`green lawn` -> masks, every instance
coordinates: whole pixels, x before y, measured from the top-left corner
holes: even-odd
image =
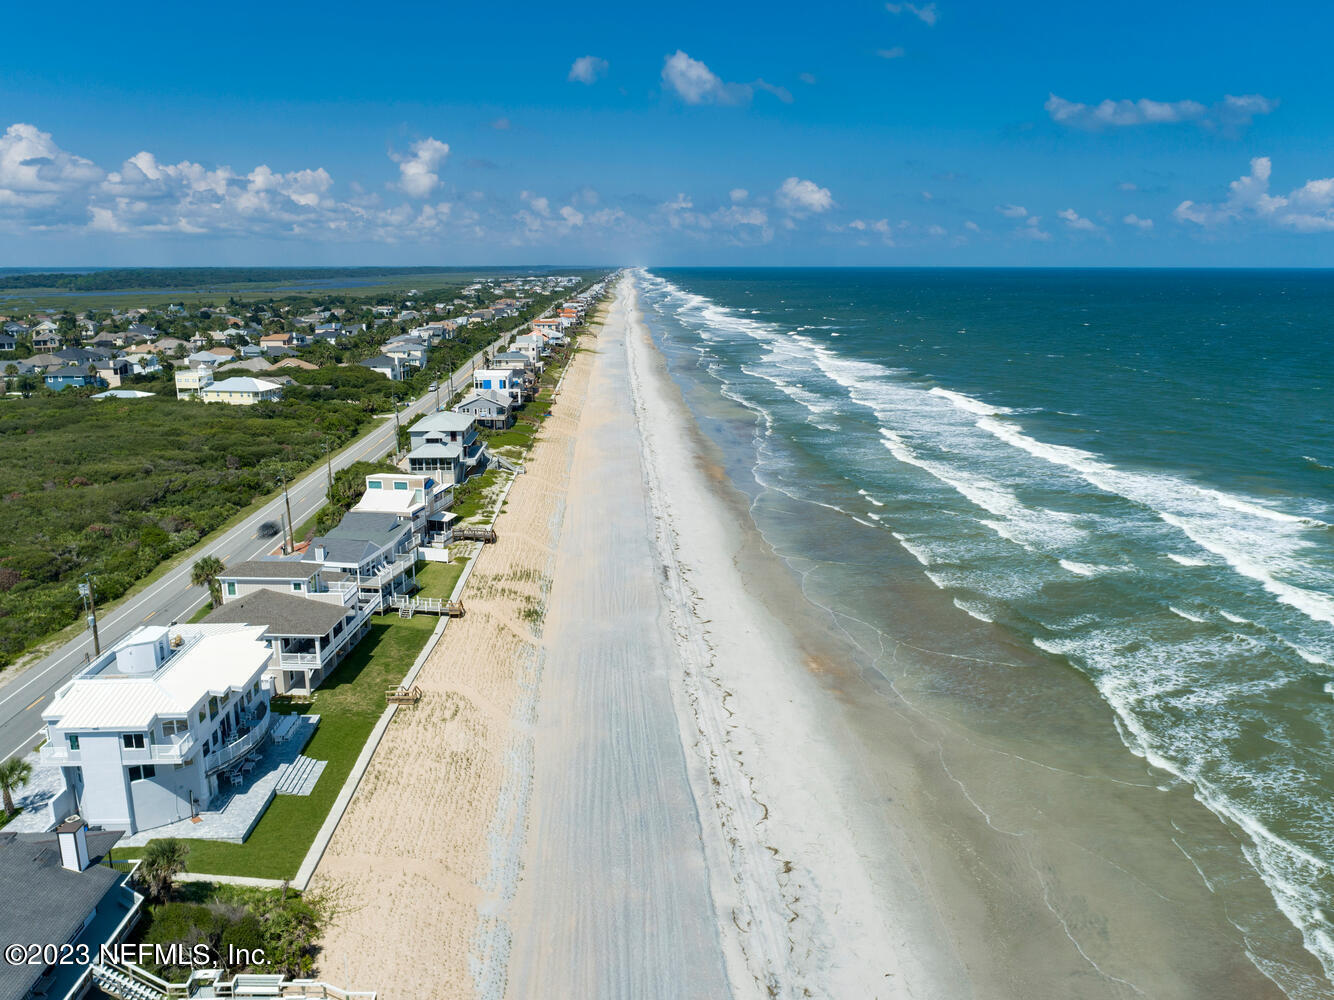
[[[244,845],[212,841],[190,841],[188,869],[193,872],[279,879],[293,878],[386,704],[384,692],[400,683],[437,623],[435,616],[419,616],[409,619],[386,617],[372,625],[372,631],[309,701],[274,700],[275,712],[317,713],[322,718],[313,738],[304,752],[308,757],[329,761],[310,796],[276,796]]]
[[[416,578],[420,591],[420,596],[447,599],[452,595],[455,586],[466,564],[466,560],[459,558],[447,563],[435,562],[419,562],[416,574]]]

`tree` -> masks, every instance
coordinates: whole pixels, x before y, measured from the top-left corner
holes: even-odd
[[[152,898],[158,901],[164,901],[170,894],[175,876],[184,870],[190,847],[176,837],[151,841],[144,851],[139,872]]]
[[[218,577],[225,569],[224,563],[215,556],[205,556],[195,562],[191,574],[191,582],[193,586],[207,585],[211,601],[216,606],[221,603],[221,587]]]
[[[14,757],[0,764],[0,791],[3,795],[3,806],[5,815],[12,815],[16,811],[12,796],[30,780],[33,772],[33,768],[30,762],[25,759]]]

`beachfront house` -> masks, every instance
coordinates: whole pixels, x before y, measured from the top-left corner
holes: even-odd
[[[89,831],[81,820],[73,820],[48,833],[0,834],[0,886],[5,887],[5,905],[0,908],[0,941],[27,949],[38,945],[41,960],[33,963],[10,961],[0,963],[0,997],[4,1000],[74,1000],[87,994],[90,968],[105,946],[113,947],[122,942],[138,921],[144,898],[129,885],[130,872],[100,863],[123,834],[118,831]],[[56,946],[71,946],[58,952]]]
[[[324,535],[314,537],[307,556],[330,570],[337,570],[356,581],[363,602],[378,596],[383,605],[393,596],[410,591],[415,585],[416,542],[411,523],[393,513],[353,510],[345,514],[337,526]]]
[[[198,396],[205,402],[219,402],[235,405],[252,405],[281,398],[283,388],[279,383],[251,377],[232,377],[219,382],[215,382],[201,389]]]
[[[263,625],[184,625],[140,627],[106,650],[61,688],[42,713],[47,743],[40,750],[41,764],[60,767],[65,787],[54,800],[59,815],[80,814],[90,825],[135,832],[194,816],[218,794],[218,775],[264,742],[270,723],[271,681],[265,676],[273,654],[263,639]]]
[[[268,588],[249,588],[247,593],[224,600],[203,622],[208,625],[232,623],[264,626],[264,639],[275,653],[268,670],[276,694],[309,695],[322,683],[370,630],[372,613],[380,607],[378,599],[362,604],[355,581],[339,579],[324,585],[324,592],[304,593]]]
[[[457,518],[448,511],[454,500],[453,480],[441,482],[429,475],[397,473],[380,473],[366,476],[366,491],[353,510],[394,514],[410,523],[421,557],[428,559],[448,559],[448,546],[452,540],[452,524]]]
[[[473,373],[473,389],[478,390],[493,390],[507,393],[515,405],[522,402],[525,390],[525,373],[523,367],[501,366],[475,369]]]
[[[488,456],[485,447],[477,435],[475,421],[472,415],[448,411],[440,411],[426,415],[409,428],[410,449],[407,459],[409,472],[421,475],[429,475],[441,482],[452,484],[461,483],[475,472],[485,468]]]
[[[472,417],[478,425],[493,430],[504,430],[514,424],[513,401],[508,393],[496,390],[475,390],[458,404],[454,409],[458,412]]]

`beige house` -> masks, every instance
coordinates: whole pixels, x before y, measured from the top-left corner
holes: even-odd
[[[252,405],[263,401],[278,400],[282,394],[282,386],[274,382],[248,377],[235,377],[216,382],[200,390],[199,396],[205,402],[221,402],[236,405]]]

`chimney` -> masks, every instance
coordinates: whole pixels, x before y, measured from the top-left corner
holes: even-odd
[[[58,827],[57,834],[62,866],[71,871],[80,872],[88,868],[90,864],[89,854],[86,839],[87,826],[81,819],[72,819]]]

